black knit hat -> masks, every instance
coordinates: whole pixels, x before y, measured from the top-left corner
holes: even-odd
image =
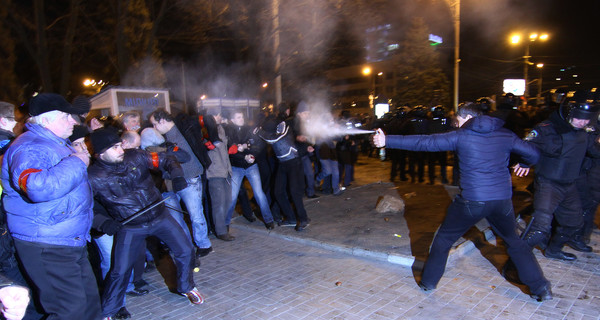
[[[32,116],[36,116],[48,112],[56,110],[71,114],[80,114],[88,112],[89,108],[86,110],[81,109],[73,106],[62,97],[61,95],[53,93],[41,93],[30,99],[28,107],[29,109],[29,114]]]
[[[88,127],[86,126],[79,125],[75,125],[73,129],[73,132],[69,139],[71,142],[77,141],[76,140],[86,136],[90,133]]]
[[[104,152],[111,147],[118,143],[122,142],[121,138],[117,134],[114,129],[108,128],[103,128],[96,130],[91,133],[90,138],[95,154],[100,154]]]

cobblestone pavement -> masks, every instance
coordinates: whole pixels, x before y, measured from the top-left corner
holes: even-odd
[[[298,232],[278,226],[271,234],[257,222],[250,225],[238,218],[232,226],[236,241],[225,242],[212,238],[214,252],[204,258],[199,272],[194,274],[197,287],[206,295],[206,303],[198,306],[191,305],[185,297],[171,293],[165,283],[172,287],[174,274],[171,261],[162,259],[158,269],[144,274],[152,290],[148,295],[141,297],[128,297],[127,307],[135,319],[600,319],[600,234],[596,229],[591,244],[596,249],[590,254],[577,253],[579,260],[569,263],[548,259],[535,252],[547,278],[553,283],[554,300],[537,303],[527,295],[525,289],[506,282],[497,269],[506,259],[505,249],[496,245],[494,238],[475,241],[475,250],[462,250],[451,258],[437,290],[427,293],[420,291],[416,284],[422,263],[414,241],[410,239],[422,221],[416,219],[404,239],[409,242],[408,254],[416,257],[412,265],[404,266],[374,258],[369,255],[352,255],[338,249],[343,245],[327,239],[328,228],[319,228],[316,222],[326,223],[326,216],[335,216],[330,207],[329,212],[308,212],[314,222],[306,231]],[[407,200],[406,219],[415,211],[425,215],[427,210],[443,213],[445,197],[441,197],[433,202],[430,196],[419,198],[420,194],[439,194],[444,187],[405,184],[396,184],[400,196],[413,189],[418,196]],[[354,188],[359,188],[375,181],[388,179],[387,162],[361,158]],[[325,203],[336,201],[333,197],[323,195],[317,201]],[[356,241],[351,246],[368,246],[369,241]],[[424,237],[421,241],[431,241],[432,235]],[[373,251],[384,250],[380,247],[372,247]],[[356,237],[347,232],[349,238]]]

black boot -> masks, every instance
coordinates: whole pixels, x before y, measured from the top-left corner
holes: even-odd
[[[579,233],[575,235],[565,244],[567,245],[573,249],[577,251],[584,252],[592,252],[593,248],[590,246],[586,245],[586,244],[583,239],[583,228],[582,230],[578,232]]]
[[[552,300],[552,293],[549,285],[546,286],[540,290],[540,292],[533,294],[529,295],[538,302],[542,302],[548,300]]]
[[[523,238],[532,249],[537,246],[538,246],[543,250],[545,250],[547,246],[547,243],[549,239],[549,235],[547,233],[540,231],[536,231],[532,230],[527,233],[527,235]]]
[[[570,238],[569,236],[562,234],[557,234],[553,236],[548,246],[544,252],[544,255],[548,258],[558,259],[568,261],[572,261],[578,258],[573,254],[562,251],[564,245]]]

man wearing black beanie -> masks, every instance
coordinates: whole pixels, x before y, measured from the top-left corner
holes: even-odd
[[[101,230],[104,225],[108,226],[121,225],[114,234],[113,267],[107,277],[102,302],[102,313],[105,319],[111,319],[120,309],[134,262],[140,250],[143,250],[145,238],[153,235],[164,241],[172,251],[177,269],[177,290],[194,304],[201,304],[205,300],[193,283],[193,266],[194,250],[190,238],[186,236],[181,227],[166,211],[161,194],[154,184],[150,171],[158,169],[168,172],[172,178],[174,192],[181,190],[187,186],[181,167],[174,157],[168,156],[164,153],[151,153],[138,149],[123,150],[120,139],[117,134],[109,129],[100,129],[93,132],[90,137],[93,148],[96,154],[96,161],[89,169],[89,177],[96,200],[106,208],[110,221],[94,221],[94,227]],[[134,215],[145,210],[148,210],[135,218]]]

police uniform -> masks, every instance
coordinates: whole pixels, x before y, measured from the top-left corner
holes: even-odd
[[[531,247],[540,246],[544,251],[545,256],[565,260],[574,260],[577,256],[562,251],[562,247],[566,244],[579,251],[592,251],[580,240],[574,239],[574,235],[583,227],[582,207],[575,181],[579,176],[583,161],[586,153],[597,154],[598,148],[586,130],[574,128],[557,110],[548,119],[539,124],[524,139],[540,148],[541,158],[535,168],[534,195],[534,220],[526,239]],[[594,113],[590,112],[581,112],[572,117],[580,119],[590,119]],[[556,219],[558,225],[555,233],[550,240],[553,219]]]

